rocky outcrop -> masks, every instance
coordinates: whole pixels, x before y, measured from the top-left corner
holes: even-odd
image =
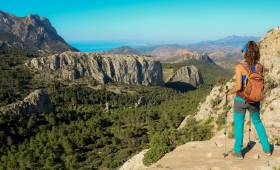
[[[194,86],[197,86],[203,83],[203,80],[201,74],[198,69],[194,66],[184,66],[179,69],[172,75],[170,77],[167,82],[177,82],[186,83],[190,84]]]
[[[26,97],[25,97],[23,101],[21,101],[14,103],[8,105],[1,108],[0,109],[0,113],[3,114],[15,113],[16,114],[30,114],[35,113],[40,114],[48,112],[53,112],[56,110],[55,109],[49,97],[44,90],[35,90],[35,91],[31,93]]]
[[[215,64],[215,62],[211,59],[207,53],[202,53],[202,54],[195,52],[191,52],[183,50],[180,50],[179,52],[178,50],[175,56],[172,60],[175,62],[181,62],[191,60],[196,60],[204,63],[211,64]]]
[[[141,96],[135,104],[135,108],[137,108],[147,104],[147,102],[145,98],[143,97],[145,96]]]
[[[149,149],[145,149],[143,150],[137,154],[136,154],[123,164],[119,169],[120,170],[142,170],[148,168],[144,165],[143,161],[144,155],[148,150]]]
[[[48,57],[34,58],[27,62],[26,65],[42,74],[42,73],[51,78],[57,78],[63,80],[77,80],[81,78],[91,78],[99,83],[104,84],[109,82],[132,85],[163,85],[163,80],[161,63],[152,59],[152,58],[144,56],[132,55],[127,56],[125,55],[103,55],[95,53],[67,52],[65,52],[60,54],[52,55]]]
[[[0,51],[11,50],[27,53],[32,53],[40,54],[61,52],[68,51],[77,51],[77,50],[68,45],[63,39],[63,38],[58,35],[55,29],[51,24],[48,19],[37,15],[29,15],[25,17],[18,17],[7,13],[0,10],[0,41],[3,43],[0,43]]]
[[[273,28],[267,32],[267,33],[262,39],[261,37],[260,44],[260,50],[262,58],[265,59],[265,57],[272,56],[280,56],[280,26]]]

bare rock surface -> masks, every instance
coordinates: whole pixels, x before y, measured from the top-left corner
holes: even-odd
[[[0,43],[0,51],[15,50],[26,53],[42,53],[44,54],[68,51],[78,51],[65,42],[63,38],[58,35],[55,29],[51,24],[48,19],[37,15],[30,15],[23,17],[18,17],[14,15],[1,11],[0,12],[0,39],[2,43]]]
[[[229,154],[227,157],[223,158],[224,148],[224,138],[223,131],[219,131],[211,140],[205,141],[195,141],[187,143],[178,147],[174,150],[166,155],[156,163],[145,169],[161,169],[196,170],[207,170],[211,169],[230,170],[271,170],[275,166],[280,165],[280,148],[276,147],[271,157],[266,156],[261,147],[260,143],[257,140],[256,143],[253,147],[245,156],[243,160],[239,160],[231,155],[234,141],[233,139],[227,139],[227,147]],[[244,138],[244,147],[249,141]],[[249,135],[246,132],[245,136]],[[220,146],[216,145],[219,142]]]
[[[147,168],[143,163],[144,154],[149,150],[147,149],[145,149],[143,150],[139,153],[135,155],[123,164],[119,169],[120,170],[136,170],[145,169]]]
[[[186,83],[190,84],[194,86],[197,86],[203,83],[203,80],[201,74],[198,69],[194,66],[184,66],[180,68],[175,72],[175,73],[170,76],[167,82],[177,82]]]

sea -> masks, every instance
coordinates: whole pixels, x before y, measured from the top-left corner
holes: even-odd
[[[76,48],[80,51],[83,52],[99,52],[111,50],[111,49],[116,48],[123,46],[135,46],[135,44],[124,42],[105,42],[101,41],[103,42],[69,42],[70,45]]]

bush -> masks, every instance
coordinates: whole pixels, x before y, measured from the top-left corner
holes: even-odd
[[[150,146],[150,148],[144,156],[144,164],[148,166],[157,161],[161,158],[167,153],[171,150],[172,150],[176,147],[178,135],[178,131],[174,129],[170,129],[172,130],[165,130],[162,132],[158,132],[153,135],[151,139]]]
[[[193,118],[189,118],[187,122],[185,127],[179,130],[181,132],[180,135],[181,140],[185,142],[184,143],[191,141],[201,141],[210,139],[213,135],[213,131],[212,131],[214,127],[211,123],[212,123],[212,119],[208,119],[205,123],[197,121]]]
[[[167,153],[171,150],[169,146],[165,144],[158,144],[160,145],[156,145],[150,148],[144,155],[143,163],[147,166],[151,165],[151,164],[156,162],[157,161],[161,158]]]
[[[273,167],[273,170],[280,170],[280,165],[277,167]]]

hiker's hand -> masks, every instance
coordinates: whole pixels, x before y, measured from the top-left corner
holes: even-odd
[[[229,91],[231,90],[227,89],[225,92],[224,96],[228,96],[229,95]]]

